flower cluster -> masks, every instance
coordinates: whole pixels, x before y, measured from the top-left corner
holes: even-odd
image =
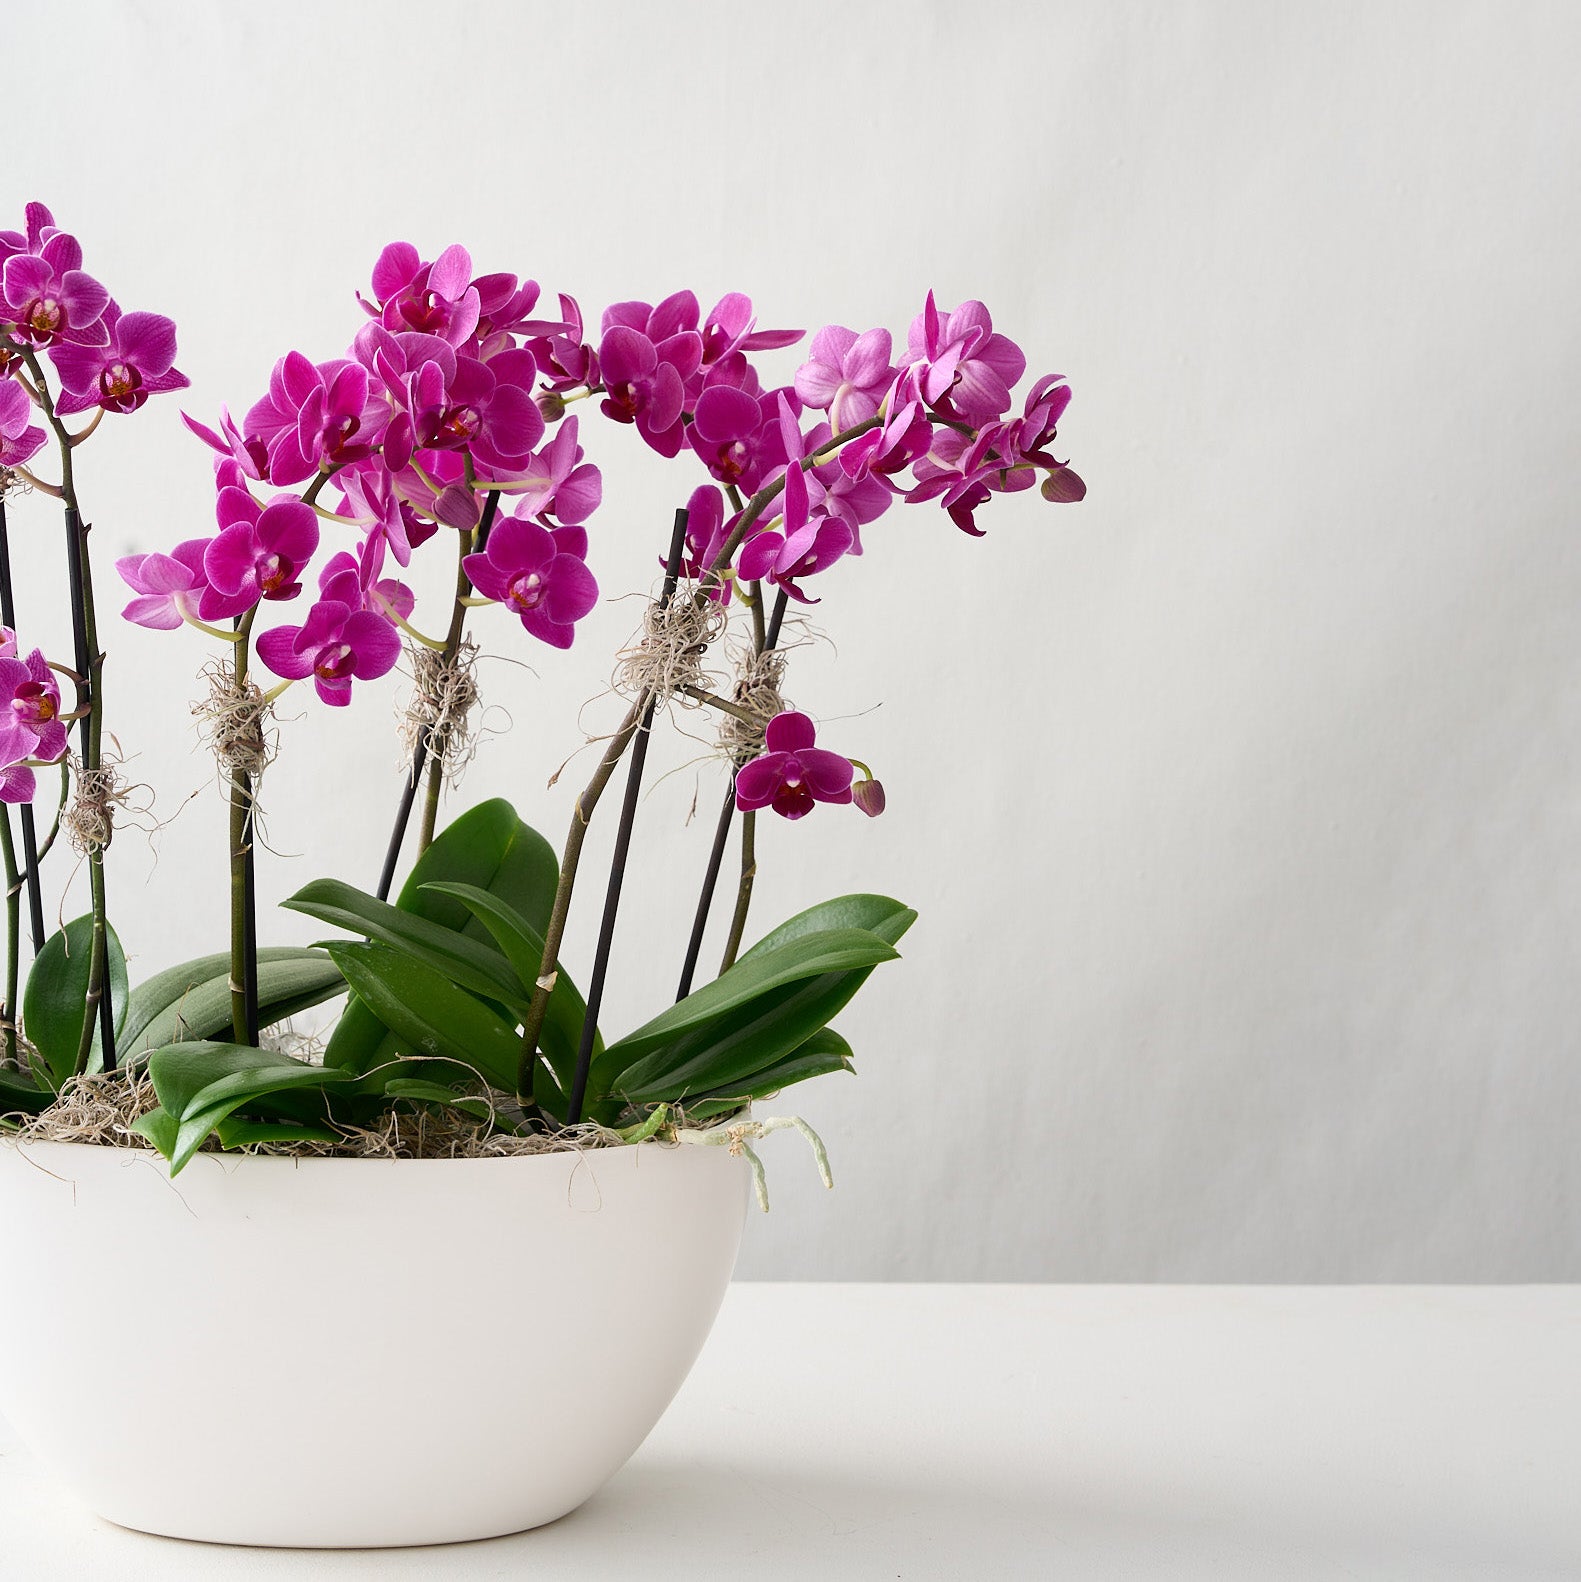
[[[224,408],[216,427],[186,420],[215,453],[217,533],[120,563],[136,595],[125,614],[148,627],[235,622],[245,639],[264,604],[294,601],[314,585],[313,556],[330,549],[304,619],[259,634],[257,655],[284,683],[311,678],[324,702],[346,704],[354,681],[385,675],[398,659],[401,632],[439,648],[410,625],[414,595],[383,566],[407,567],[416,548],[444,532],[459,535],[461,593],[505,608],[537,640],[564,649],[597,601],[586,525],[601,503],[600,470],[584,457],[574,405],[586,399],[665,458],[684,458],[708,478],[690,492],[682,570],[700,595],[722,603],[763,585],[807,604],[812,580],[863,549],[862,533],[897,502],[937,502],[964,532],[981,535],[975,516],[992,495],[1041,486],[1049,501],[1081,499],[1083,483],[1050,449],[1071,391],[1057,374],[1038,379],[1012,415],[1027,359],[976,300],[943,311],[930,293],[900,347],[888,329],[823,326],[788,384],[768,381],[757,358],[803,340],[802,330],[759,329],[748,297],[731,292],[705,312],[693,291],[613,304],[590,335],[579,303],[563,293],[546,312],[537,283],[507,273],[477,274],[467,249],[454,244],[429,261],[405,241],[382,251],[360,303],[367,317],[343,355],[318,363],[294,349],[276,362],[266,391],[239,422]],[[29,221],[33,263],[19,271],[15,291],[40,326],[58,309],[68,338],[92,311],[99,356],[140,357],[142,388],[152,387],[174,355],[135,314],[119,318],[72,274],[69,248],[45,261],[51,239]],[[798,817],[820,799],[881,811],[884,794],[875,779],[834,774],[802,715],[777,720],[763,758],[743,771],[742,803]],[[88,343],[66,340],[62,379],[77,389]],[[8,445],[19,420],[0,406]],[[331,508],[317,504],[326,486],[340,496]]]
[[[364,322],[344,355],[317,363],[294,349],[276,361],[267,390],[239,422],[224,408],[215,428],[186,417],[189,428],[215,451],[216,535],[120,562],[122,576],[139,596],[124,611],[133,622],[163,628],[228,620],[250,629],[263,604],[292,602],[314,583],[312,562],[323,546],[329,551],[304,618],[259,633],[260,661],[285,682],[311,678],[325,703],[346,705],[354,682],[386,675],[399,659],[401,630],[423,641],[408,623],[415,601],[405,582],[382,575],[387,558],[405,568],[417,548],[446,529],[458,534],[466,571],[480,594],[511,609],[530,633],[558,647],[569,647],[575,625],[597,602],[584,524],[600,503],[602,481],[578,442],[577,421],[554,392],[573,389],[575,373],[591,371],[579,351],[580,315],[573,300],[562,297],[558,317],[535,317],[540,287],[509,274],[476,274],[467,250],[453,245],[428,262],[408,243],[394,243],[375,262]],[[485,503],[491,494],[509,504],[496,523]],[[326,485],[340,496],[331,509],[317,503]]]
[[[169,318],[150,312],[124,312],[103,284],[83,269],[83,251],[77,239],[57,226],[49,209],[37,202],[27,204],[23,229],[0,231],[0,469],[25,471],[47,442],[46,426],[76,414],[130,413],[143,406],[151,395],[184,388],[189,380],[176,369],[176,328]],[[11,628],[0,628],[0,803],[28,802],[36,792],[34,766],[59,762],[67,753],[67,732],[60,716],[60,690],[44,654],[36,649],[23,656]],[[186,584],[182,563],[160,556],[145,593],[166,606]],[[60,430],[65,449],[85,436]]]
[[[25,230],[0,233],[0,376],[18,373],[28,353],[46,352],[62,385],[53,407],[62,416],[95,409],[126,414],[141,407],[151,395],[185,388],[190,381],[175,368],[176,330],[170,318],[147,312],[124,313],[99,281],[82,269],[83,250],[75,237],[57,227],[47,207],[35,202],[26,207]],[[45,441],[37,427],[18,429],[17,386],[7,385],[0,390],[0,465],[17,466],[29,459]]]

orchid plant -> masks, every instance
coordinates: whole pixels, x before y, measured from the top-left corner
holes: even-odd
[[[571,295],[546,304],[536,281],[478,270],[459,244],[427,260],[408,242],[380,253],[347,351],[321,362],[289,350],[243,417],[185,423],[213,454],[215,529],[118,562],[128,621],[156,631],[192,630],[206,645],[212,744],[229,800],[230,946],[130,987],[106,900],[103,857],[124,792],[104,752],[104,666],[73,456],[105,414],[126,415],[185,385],[169,318],[120,309],[43,205],[30,204],[23,231],[0,233],[0,702],[0,803],[19,806],[21,855],[0,805],[10,933],[0,1044],[0,1102],[21,1116],[45,1112],[68,1081],[121,1067],[145,1068],[158,1099],[135,1128],[179,1170],[199,1148],[326,1144],[393,1111],[454,1111],[524,1135],[589,1124],[626,1139],[704,1125],[810,1076],[851,1067],[851,1049],[829,1025],[915,918],[899,901],[858,893],[810,907],[745,949],[760,812],[798,821],[825,804],[880,815],[886,793],[867,765],[820,742],[813,719],[784,701],[786,611],[817,602],[821,588],[896,504],[936,503],[967,534],[995,495],[1037,488],[1053,503],[1080,500],[1084,484],[1051,450],[1071,389],[1057,374],[1036,379],[1016,407],[1027,359],[977,301],[944,310],[929,292],[900,345],[886,328],[822,327],[788,383],[770,383],[760,357],[799,344],[804,332],[759,328],[749,298],[733,292],[704,313],[692,291],[605,308],[595,334]],[[616,678],[628,705],[575,804],[559,853],[502,801],[483,802],[439,830],[439,806],[464,749],[478,627],[514,619],[534,641],[569,649],[600,596],[595,571],[618,546],[600,543],[601,472],[583,449],[582,416],[623,426],[684,471],[658,592]],[[366,889],[326,876],[286,903],[342,935],[313,948],[259,946],[254,873],[259,780],[274,754],[276,700],[304,682],[324,707],[345,708],[407,655],[415,678],[411,754],[382,871]],[[599,1015],[650,734],[671,706],[714,713],[726,786],[673,1003],[618,1041],[604,1042]],[[17,643],[3,497],[21,487],[62,502],[76,653],[67,665]],[[588,825],[623,760],[627,775],[596,950],[583,993],[559,959]],[[38,868],[64,828],[89,869],[90,912],[45,939]],[[719,973],[696,987],[702,942],[734,829],[741,860]],[[456,571],[449,607],[428,619],[403,576],[416,554],[447,547]],[[343,994],[347,1001],[318,1059],[298,1057],[273,1033],[286,1018]],[[57,826],[40,840],[32,813],[40,767],[62,765]],[[20,907],[27,896],[35,957],[18,1018]],[[414,867],[389,899],[420,796]]]

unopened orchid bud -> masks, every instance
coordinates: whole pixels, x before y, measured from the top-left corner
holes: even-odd
[[[886,802],[884,788],[879,780],[869,777],[857,781],[852,787],[852,801],[865,814],[870,817],[877,817],[885,810]]]
[[[1045,500],[1056,503],[1073,503],[1083,499],[1086,492],[1085,482],[1066,465],[1051,471],[1041,486],[1040,492]]]
[[[566,410],[566,402],[558,392],[547,389],[541,389],[536,394],[534,399],[541,415],[546,422],[555,422],[562,418]]]
[[[446,487],[436,497],[433,509],[436,519],[448,526],[467,532],[477,526],[480,519],[481,509],[478,499],[473,490],[464,484],[456,483]]]

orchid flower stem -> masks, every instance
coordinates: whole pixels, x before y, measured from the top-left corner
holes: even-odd
[[[87,680],[89,713],[80,723],[81,778],[96,780],[102,764],[103,709],[102,678],[104,655],[98,645],[91,563],[87,547],[88,526],[83,523],[76,494],[72,437],[56,411],[47,380],[36,351],[27,348],[21,354],[36,387],[35,398],[56,439],[62,471],[59,495],[64,505],[68,575],[71,597],[76,670]],[[84,1019],[74,1069],[77,1075],[87,1071],[97,1022],[105,1072],[116,1068],[114,1037],[115,1012],[108,986],[108,929],[103,844],[93,843],[87,855],[91,902],[91,939]]]
[[[735,964],[742,940],[756,874],[755,839],[756,811],[744,811],[742,817],[741,865],[737,899],[729,934],[719,970],[722,974]]]
[[[748,725],[757,723],[755,716],[741,706],[704,689],[693,685],[683,685],[679,690],[691,698],[728,714]]]
[[[568,1100],[567,1125],[575,1125],[581,1120],[597,1031],[597,1021],[606,980],[613,936],[657,699],[651,689],[646,695],[633,745],[592,972],[588,987],[585,1012],[572,1089]],[[688,513],[684,507],[676,512],[659,609],[666,608],[674,594],[684,549]],[[522,1100],[531,1100],[531,1090],[529,1086]],[[530,1081],[531,1068],[525,1073]]]
[[[39,478],[24,466],[13,466],[10,470],[23,479],[34,489],[51,497],[59,499],[63,498],[63,488]]]
[[[736,770],[733,766],[721,810],[686,953],[677,999],[682,999],[690,992],[719,876],[729,829],[736,807]],[[763,613],[763,590],[760,582],[753,582],[750,596],[753,615],[755,654],[760,656],[777,645],[788,601],[785,590],[779,590],[770,623],[765,627]],[[737,908],[732,921],[733,945],[724,966],[732,964],[744,926],[752,882],[747,872],[749,864],[755,876],[755,821],[750,832],[747,826],[748,813],[743,822],[743,890],[738,887]],[[740,710],[730,710],[741,718]]]
[[[243,640],[239,631],[228,631],[205,622],[183,610],[183,620],[189,625],[215,639],[231,644],[240,644]]]
[[[42,949],[45,937],[41,890],[38,874],[39,855],[33,806],[30,801],[21,804],[20,817],[32,946],[35,955]],[[15,632],[16,620],[9,540],[4,499],[0,495],[0,623]],[[14,920],[11,925],[11,950],[14,955],[19,947],[16,938],[18,925]],[[14,1018],[16,1011],[15,996],[12,992],[6,1000],[7,1013]],[[9,845],[9,828],[5,837]]]
[[[0,1007],[0,1070],[18,1066],[17,1014],[19,985],[20,911],[22,882],[19,878],[8,806],[0,803],[0,853],[3,857],[6,882],[7,953],[4,1002]]]
[[[93,415],[83,429],[70,436],[70,442],[74,447],[85,442],[96,430],[103,418],[105,409],[101,406],[95,408]]]
[[[420,632],[401,616],[390,603],[375,592],[373,596],[380,606],[382,611],[397,627],[421,646],[437,653],[445,653],[448,645],[446,641],[431,638]],[[463,555],[466,551],[466,538],[462,536]]]
[[[432,842],[444,770],[444,753],[432,755],[427,726],[419,731],[408,776],[404,783],[376,892],[380,901],[388,898],[418,789],[427,765],[429,775],[418,854]],[[456,589],[450,625],[444,645],[433,645],[448,665],[453,662],[460,647],[472,584],[464,571],[464,558],[474,543],[480,551],[487,540],[499,507],[500,491],[494,490],[487,496],[475,535],[459,534]]]
[[[236,1043],[256,1047],[259,1041],[258,974],[255,857],[255,824],[256,802],[251,776],[244,770],[232,768],[229,775],[229,830],[231,893],[230,990],[233,1038]],[[234,646],[234,674],[239,694],[245,694],[248,680],[250,634],[257,609],[256,605],[238,620]]]

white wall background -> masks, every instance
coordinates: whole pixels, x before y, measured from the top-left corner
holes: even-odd
[[[868,555],[831,576],[818,617],[839,645],[800,656],[790,694],[887,781],[892,810],[877,824],[835,809],[764,833],[758,924],[843,888],[888,889],[922,908],[902,966],[879,974],[843,1021],[862,1070],[794,1093],[832,1147],[840,1188],[826,1198],[795,1144],[771,1147],[775,1213],[752,1227],[743,1272],[786,1277],[1249,1280],[1581,1278],[1581,797],[1577,488],[1578,7],[1557,5],[488,4],[83,4],[54,45],[7,71],[0,210],[46,197],[123,302],[177,317],[193,412],[248,405],[280,352],[339,353],[359,319],[352,297],[385,240],[469,244],[481,267],[514,269],[584,300],[746,289],[768,323],[904,326],[925,291],[984,298],[1039,368],[1067,372],[1078,393],[1062,435],[1092,494],[1079,509],[1000,501],[976,543],[925,507],[879,523]],[[168,823],[153,843],[128,831],[113,848],[112,897],[138,971],[218,947],[225,908],[222,813],[196,748],[187,709],[203,639],[110,624],[115,729]],[[262,863],[266,900],[326,869],[371,884],[396,790],[392,685],[341,717],[304,707],[266,790],[277,860]],[[558,843],[582,765],[546,789],[637,610],[605,606],[569,658],[505,641],[537,674],[494,665],[486,682],[516,727],[484,748],[463,794],[507,794]],[[688,765],[646,799],[606,1022],[616,1031],[653,1010],[671,986],[721,784],[714,766]],[[167,400],[105,427],[81,459],[99,563],[207,530],[210,468]],[[628,429],[593,433],[607,483],[594,560],[608,593],[647,587],[672,508],[695,482],[648,457]],[[24,612],[58,601],[58,528],[48,501],[16,506]],[[569,953],[586,967],[597,903],[582,900]],[[24,623],[68,652],[64,615]],[[279,913],[275,938],[312,938],[312,926]],[[609,729],[619,705],[587,709],[588,730]]]

